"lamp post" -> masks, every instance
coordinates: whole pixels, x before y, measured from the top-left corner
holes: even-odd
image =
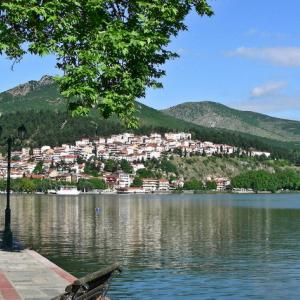
[[[11,150],[14,138],[10,135],[7,139],[7,181],[6,194],[7,192],[5,215],[5,225],[4,229],[3,236],[2,248],[6,250],[12,250],[13,248],[13,236],[11,228],[11,215],[10,200],[11,184],[11,180],[10,176],[11,172]],[[26,129],[23,125],[18,128],[18,136],[20,139],[24,139],[26,133]],[[2,133],[2,128],[0,125],[0,136]]]

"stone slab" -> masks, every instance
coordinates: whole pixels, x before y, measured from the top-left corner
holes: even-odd
[[[76,278],[33,250],[24,250],[19,252],[12,252],[0,251],[0,300],[27,300],[31,299],[40,300],[48,300],[63,292],[66,286],[76,280]]]

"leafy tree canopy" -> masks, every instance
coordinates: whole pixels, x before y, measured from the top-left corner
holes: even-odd
[[[33,174],[42,174],[43,170],[43,161],[39,161],[36,165],[33,171]]]
[[[182,187],[186,190],[204,190],[204,186],[202,182],[197,180],[194,178],[189,181],[187,181],[184,183],[184,187]]]
[[[217,189],[217,185],[215,181],[207,181],[206,184],[206,189],[209,190],[216,190]]]
[[[138,177],[143,178],[154,178],[156,177],[154,172],[148,169],[139,169],[137,172]]]
[[[167,172],[170,173],[177,173],[177,167],[171,162],[166,159],[163,159],[161,162],[161,166],[160,166],[162,170]]]
[[[179,31],[188,29],[183,20],[192,8],[201,16],[214,14],[207,0],[154,0],[150,1],[132,0],[66,0],[62,1],[54,0],[3,0],[0,4],[0,54],[6,54],[8,58],[18,61],[27,53],[43,56],[53,53],[57,58],[57,67],[62,70],[64,75],[57,79],[62,95],[69,99],[69,108],[73,115],[87,115],[92,108],[98,109],[101,115],[106,118],[115,113],[129,128],[137,125],[137,120],[135,116],[135,99],[145,96],[146,87],[158,88],[162,86],[159,80],[166,72],[160,68],[167,60],[177,57],[177,54],[166,49],[172,37],[177,35]]]
[[[142,179],[140,177],[136,176],[133,181],[131,185],[133,187],[142,187],[143,183]]]
[[[107,187],[106,183],[101,179],[97,178],[92,178],[87,180],[85,179],[80,179],[77,184],[77,188],[80,190],[86,190],[86,191],[94,189],[106,189]]]
[[[118,170],[118,162],[112,159],[109,159],[105,161],[105,164],[104,171],[109,172],[114,172]]]
[[[121,170],[126,173],[130,173],[130,175],[133,171],[133,169],[131,165],[127,160],[123,159],[122,159],[120,163]]]
[[[95,164],[90,162],[86,162],[84,170],[85,173],[90,175],[96,177],[98,176],[100,171],[100,167],[95,165]]]
[[[288,170],[278,170],[274,173],[271,173],[264,170],[252,171],[248,171],[241,174],[233,178],[231,184],[233,188],[241,188],[252,189],[255,191],[270,191],[275,192],[280,189],[296,190],[300,190],[300,175],[293,170],[286,169]]]

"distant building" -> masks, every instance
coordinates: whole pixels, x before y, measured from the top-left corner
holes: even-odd
[[[259,156],[257,157],[263,156],[263,155],[267,157],[267,158],[271,156],[271,153],[270,152],[256,151],[251,151],[251,156]]]
[[[217,186],[217,191],[222,191],[226,189],[226,188],[230,186],[231,182],[228,178],[215,178],[214,181],[216,182]]]
[[[143,179],[143,184],[142,186],[144,191],[147,192],[152,192],[157,190],[158,188],[158,180],[156,179],[150,179],[146,178],[148,179]]]
[[[183,140],[187,139],[185,140],[191,140],[191,134],[189,133],[182,132],[178,133],[165,133],[165,138],[168,140],[173,140],[178,141]]]
[[[118,175],[118,184],[119,188],[126,188],[130,186],[132,182],[132,180],[130,174],[125,173],[123,172],[119,172]]]
[[[160,179],[159,180],[158,185],[158,189],[161,191],[168,191],[170,188],[169,181],[166,179],[162,179],[164,178]]]

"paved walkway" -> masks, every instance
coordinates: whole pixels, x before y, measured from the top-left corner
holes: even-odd
[[[24,250],[20,252],[10,252],[0,251],[0,300],[22,300],[20,299],[33,300],[48,300],[62,293],[67,285],[73,282],[76,278],[54,264],[36,252],[31,250]]]

